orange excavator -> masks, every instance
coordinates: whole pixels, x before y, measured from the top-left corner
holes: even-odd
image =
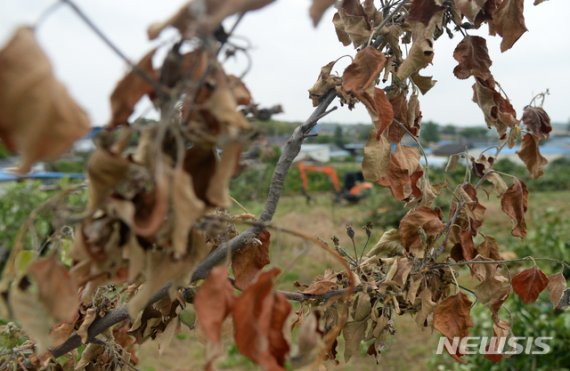
[[[302,183],[302,192],[307,199],[307,202],[310,202],[312,198],[308,193],[308,178],[307,173],[312,172],[323,173],[327,175],[335,191],[335,201],[337,202],[344,199],[351,203],[356,203],[367,196],[372,188],[372,184],[364,181],[362,172],[350,172],[345,174],[343,187],[341,188],[336,170],[332,166],[309,164],[300,161],[297,165],[298,166]]]

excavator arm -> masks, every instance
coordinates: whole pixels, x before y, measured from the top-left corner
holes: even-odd
[[[341,189],[337,174],[335,169],[331,166],[317,165],[306,164],[302,161],[298,163],[298,166],[302,183],[302,189],[304,194],[308,195],[308,179],[307,172],[314,172],[323,173],[328,176],[337,194],[341,192]]]

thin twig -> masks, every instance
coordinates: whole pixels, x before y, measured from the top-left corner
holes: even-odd
[[[59,0],[68,5],[103,42],[132,69],[135,73],[156,90],[157,94],[168,96],[167,92],[162,85],[151,77],[142,69],[131,61],[94,23],[72,0]]]

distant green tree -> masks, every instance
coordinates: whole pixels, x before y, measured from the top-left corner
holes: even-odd
[[[459,133],[462,137],[472,139],[482,139],[486,138],[488,133],[488,129],[480,127],[465,127],[460,130]]]
[[[346,142],[345,138],[344,137],[343,128],[340,126],[336,126],[334,134],[334,142],[337,146],[342,148]]]
[[[457,134],[457,129],[454,125],[450,124],[446,125],[440,130],[441,135],[442,134],[449,135],[453,135]]]
[[[435,123],[431,121],[426,122],[428,123],[422,124],[422,125],[420,137],[423,142],[426,143],[431,143],[438,142],[440,139],[439,126]]]

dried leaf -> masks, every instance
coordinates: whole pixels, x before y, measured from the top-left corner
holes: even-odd
[[[522,121],[525,125],[530,133],[540,140],[544,139],[548,139],[549,134],[552,130],[551,122],[549,116],[543,108],[539,107],[526,106],[523,111]]]
[[[519,122],[516,118],[516,113],[511,103],[496,90],[496,84],[493,78],[486,79],[486,80],[476,77],[476,81],[473,87],[473,102],[479,105],[484,114],[484,117],[488,127],[495,127],[500,137],[503,138],[506,134],[507,129],[517,126]]]
[[[415,321],[419,326],[424,327],[428,317],[433,311],[436,305],[437,304],[433,301],[431,288],[425,287],[421,292],[419,296],[421,305],[420,311],[416,314]]]
[[[520,297],[522,302],[526,304],[534,303],[537,299],[539,294],[546,288],[549,282],[547,277],[540,269],[535,266],[524,270],[512,277],[512,287],[516,294]]]
[[[37,284],[39,292],[39,300],[45,305],[49,312],[56,320],[66,322],[71,322],[75,319],[79,305],[79,300],[77,288],[75,283],[71,278],[68,270],[61,264],[57,260],[56,255],[38,260],[31,264],[28,270],[28,278]]]
[[[128,125],[128,119],[131,115],[140,99],[146,95],[152,96],[155,92],[155,88],[142,78],[140,73],[144,73],[150,78],[156,81],[158,80],[158,72],[153,68],[152,59],[157,49],[151,49],[137,64],[137,70],[132,70],[128,73],[118,82],[111,95],[110,99],[112,116],[107,126],[111,129],[121,125]]]
[[[205,281],[197,290],[194,302],[198,324],[208,339],[215,343],[221,342],[221,330],[223,321],[229,316],[235,299],[233,295],[233,289],[228,279],[227,270],[226,266],[220,266],[212,269]]]
[[[400,240],[405,249],[413,255],[419,258],[424,257],[426,247],[422,241],[420,234],[420,228],[427,237],[431,239],[436,237],[444,228],[444,225],[441,218],[441,211],[438,209],[431,209],[427,207],[420,207],[409,211],[400,222],[399,235],[400,233]]]
[[[34,163],[41,160],[54,160],[69,149],[76,140],[86,135],[90,128],[90,124],[85,113],[72,98],[64,86],[53,75],[51,63],[36,41],[33,29],[28,27],[20,27],[0,52],[0,119],[0,139],[10,151],[17,152],[21,155],[21,162],[17,170],[21,175],[29,172]]]
[[[379,240],[370,250],[366,255],[369,257],[377,256],[385,252],[388,256],[401,255],[403,252],[403,247],[400,242],[400,238],[398,229],[390,229],[383,233]]]
[[[524,15],[524,0],[504,0],[498,4],[498,6],[493,14],[491,23],[493,27],[489,30],[494,29],[503,39],[500,47],[502,52],[503,52],[511,48],[517,40],[521,37],[524,32],[528,31],[525,24]]]
[[[364,320],[362,321],[351,321],[347,322],[342,330],[343,335],[345,342],[345,347],[344,356],[345,362],[348,362],[353,355],[359,355],[360,343],[364,338],[366,333],[367,325],[368,321]]]
[[[175,254],[175,258],[180,258],[185,255],[188,245],[188,236],[193,225],[202,215],[205,207],[204,203],[196,197],[192,180],[188,174],[181,168],[176,168],[173,175],[172,206],[174,213],[174,219],[172,237],[172,243]]]
[[[93,307],[89,307],[86,312],[82,323],[77,331],[77,333],[80,337],[83,344],[87,344],[89,338],[88,335],[88,330],[91,325],[96,318],[97,316],[97,308]]]
[[[471,76],[475,76],[485,80],[491,77],[490,67],[492,63],[491,59],[489,57],[485,38],[477,36],[466,36],[457,46],[452,56],[460,63],[454,68],[453,74],[460,79],[466,79]]]
[[[254,243],[242,246],[241,248],[232,255],[232,269],[234,273],[235,281],[235,286],[240,289],[244,289],[247,288],[264,266],[270,263],[269,255],[270,233],[266,230],[262,230],[257,236],[257,238],[260,243]]]
[[[389,187],[394,198],[401,201],[410,199],[415,189],[418,194],[422,193],[416,186],[417,181],[423,172],[419,163],[420,155],[417,148],[408,146],[396,145],[396,151],[390,154],[389,170],[386,176],[378,180],[378,184],[385,187]]]
[[[524,215],[526,213],[528,206],[528,190],[525,184],[515,177],[512,184],[503,195],[501,199],[501,205],[502,211],[506,213],[512,220],[514,225],[512,231],[513,236],[524,238],[526,235],[526,223]]]
[[[459,293],[448,297],[441,302],[435,307],[433,317],[433,327],[445,336],[451,341],[456,337],[465,338],[468,334],[469,328],[473,327],[473,323],[470,316],[470,311],[472,302],[468,299],[467,295],[460,291]],[[455,354],[450,354],[456,359],[462,356],[459,352]]]
[[[477,16],[483,7],[487,0],[454,0],[455,5],[458,11],[462,13],[471,23],[474,23]]]
[[[316,27],[319,23],[326,10],[333,6],[336,0],[313,0],[309,12],[310,16],[313,22],[313,26]]]
[[[219,207],[228,208],[231,204],[231,199],[229,193],[229,181],[234,174],[239,161],[240,154],[242,149],[242,144],[235,142],[231,142],[224,145],[222,155],[213,175],[209,182],[209,186],[206,192],[206,196],[209,203]]]
[[[312,101],[313,106],[316,107],[320,104],[321,99],[332,89],[342,84],[342,80],[339,76],[331,75],[332,69],[336,63],[336,60],[330,62],[321,68],[318,79],[312,87],[308,90],[309,94],[309,97]]]
[[[564,290],[566,287],[566,280],[562,272],[548,276],[548,282],[547,289],[552,303],[554,307],[557,307],[562,297]]]
[[[378,136],[378,132],[373,129],[370,133],[368,140],[364,148],[364,155],[362,163],[362,170],[364,178],[369,181],[376,182],[388,175],[390,160],[391,147],[386,138],[382,135]]]
[[[283,295],[272,291],[273,286],[272,279],[279,274],[279,270],[275,268],[270,271],[261,273],[253,283],[235,300],[232,312],[235,329],[234,335],[236,344],[239,351],[266,370],[284,370],[285,356],[289,351],[289,346],[283,335],[283,327],[291,309],[291,306]]]
[[[338,39],[346,46],[352,42],[355,48],[367,43],[371,33],[371,26],[362,6],[358,0],[345,0],[342,3],[340,8],[333,18],[333,24],[334,24]]]
[[[115,155],[106,150],[98,147],[91,155],[87,163],[87,174],[89,182],[89,199],[88,210],[93,211],[103,203],[119,183],[126,179],[130,165],[129,161],[121,156]]]
[[[544,169],[548,162],[546,158],[541,155],[539,148],[539,144],[537,138],[532,134],[525,134],[523,137],[520,150],[516,152],[519,157],[525,164],[530,174],[533,179],[537,179],[544,174]]]

